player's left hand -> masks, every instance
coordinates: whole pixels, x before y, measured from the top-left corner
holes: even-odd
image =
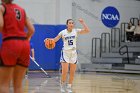
[[[79,20],[79,21],[81,24],[85,22],[84,21],[81,17]]]

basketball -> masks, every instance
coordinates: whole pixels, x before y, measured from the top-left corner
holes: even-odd
[[[53,49],[55,46],[55,41],[52,39],[46,39],[45,42],[45,47],[49,49]]]

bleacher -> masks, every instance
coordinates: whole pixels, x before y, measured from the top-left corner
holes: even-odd
[[[93,71],[110,72],[128,73],[140,73],[140,60],[138,57],[140,54],[140,42],[134,42],[136,41],[129,42],[125,42],[126,38],[126,35],[125,30],[128,25],[128,23],[123,22],[122,24],[121,22],[120,28],[113,28],[111,29],[111,33],[103,33],[101,34],[101,38],[93,38],[92,41],[92,46],[91,59],[91,63],[82,63],[81,66],[81,70],[84,71]],[[130,18],[130,22],[134,23],[136,26],[138,23],[139,18]]]

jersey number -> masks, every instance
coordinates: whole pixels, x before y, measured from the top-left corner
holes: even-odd
[[[20,10],[16,9],[15,8],[16,18],[16,19],[20,20],[21,18],[21,14]]]
[[[68,40],[68,45],[73,45],[73,40]]]

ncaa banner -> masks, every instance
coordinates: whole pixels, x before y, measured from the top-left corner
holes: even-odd
[[[115,27],[119,22],[120,20],[120,16],[119,12],[115,7],[110,6],[106,7],[102,12],[101,17],[102,22],[106,27],[111,28]]]

